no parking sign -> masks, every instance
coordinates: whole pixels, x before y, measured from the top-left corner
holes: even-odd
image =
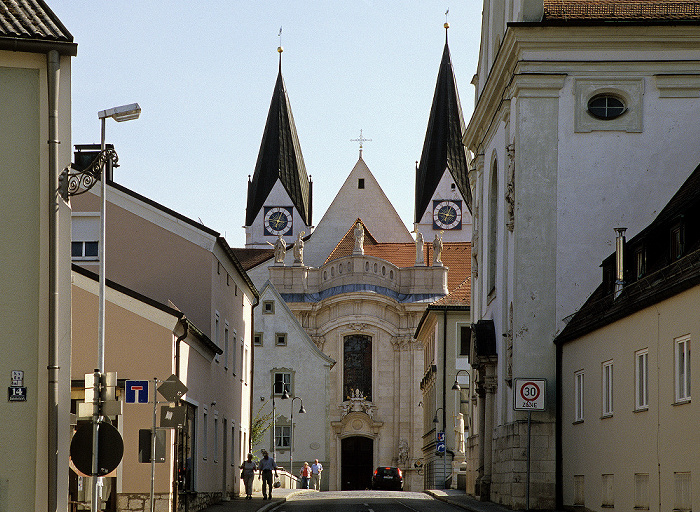
[[[514,394],[514,409],[528,411],[541,411],[545,410],[545,399],[546,379],[515,379]]]

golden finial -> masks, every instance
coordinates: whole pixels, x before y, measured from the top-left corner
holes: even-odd
[[[446,44],[447,42],[447,31],[449,28],[449,24],[447,20],[448,15],[449,11],[449,8],[446,9],[445,16],[446,20],[444,24],[444,26],[446,33]]]

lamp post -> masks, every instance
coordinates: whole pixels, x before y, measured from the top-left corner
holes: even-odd
[[[445,426],[443,422],[443,435],[445,436],[444,441],[444,451],[442,452],[443,462],[443,488],[446,488],[446,451],[447,453],[446,443]],[[444,409],[440,406],[436,411],[433,419],[433,423],[437,426],[439,422],[438,415],[438,411],[443,410],[444,414]]]
[[[101,380],[105,370],[104,356],[105,338],[105,291],[106,287],[105,264],[106,216],[106,184],[107,178],[104,158],[100,175],[101,187],[100,230],[100,237],[98,246],[99,266],[99,306],[98,329],[98,365],[95,377]],[[118,122],[128,121],[139,117],[141,109],[137,103],[106,109],[99,112],[98,117],[101,121],[101,156],[105,150],[105,139],[106,119],[111,118]],[[97,512],[98,508],[97,498],[98,490],[97,480],[98,474],[98,450],[99,426],[101,415],[99,406],[93,409],[93,440],[92,463],[92,489],[91,512]],[[94,397],[99,403],[101,397]],[[96,389],[99,383],[95,382]]]
[[[293,416],[294,400],[299,399],[301,403],[301,406],[298,413],[306,413],[303,405],[303,401],[300,397],[296,396],[291,399],[290,418],[290,424],[291,422],[290,431],[290,474],[294,474],[293,471],[293,459],[294,437],[294,429]]]
[[[469,371],[465,369],[461,369],[457,371],[455,377],[455,381],[451,389],[458,392],[462,389],[458,381],[458,377],[462,372],[466,373],[467,379],[468,400],[467,417],[467,427],[471,433],[471,421],[472,417],[471,410],[471,375]],[[461,398],[460,400],[459,411],[457,412],[461,412]]]

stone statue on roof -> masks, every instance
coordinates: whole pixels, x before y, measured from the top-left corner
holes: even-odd
[[[425,265],[424,254],[424,239],[422,233],[416,230],[416,237],[415,241],[416,249],[416,266],[421,266]]]
[[[299,232],[293,249],[294,253],[294,264],[301,266],[303,265],[303,252],[304,244],[303,237],[305,233],[304,231]]]
[[[358,221],[355,227],[354,232],[355,243],[353,251],[353,254],[358,254],[363,255],[364,253],[363,242],[364,244],[364,229],[361,222]]]
[[[284,265],[284,261],[286,253],[286,243],[283,238],[280,233],[277,240],[274,245],[269,242],[267,243],[274,246],[274,257],[276,265]]]
[[[443,246],[441,235],[439,233],[435,233],[435,238],[432,243],[434,251],[433,266],[443,266],[441,258]]]

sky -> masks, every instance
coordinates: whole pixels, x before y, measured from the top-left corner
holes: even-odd
[[[307,170],[313,181],[313,223],[317,224],[358,159],[360,129],[364,138],[363,158],[408,228],[413,230],[415,166],[420,157],[445,39],[445,13],[447,9],[449,47],[466,123],[473,110],[474,89],[470,82],[477,66],[482,2],[471,0],[457,2],[425,0],[294,1],[217,1],[47,0],[78,45],[78,55],[72,59],[72,144],[100,143],[99,110],[136,102],[143,108],[140,119],[122,123],[107,120],[106,141],[115,145],[120,165],[113,176],[117,182],[224,235],[231,247],[243,247],[248,176],[253,174],[277,74],[281,27],[282,70]]]

